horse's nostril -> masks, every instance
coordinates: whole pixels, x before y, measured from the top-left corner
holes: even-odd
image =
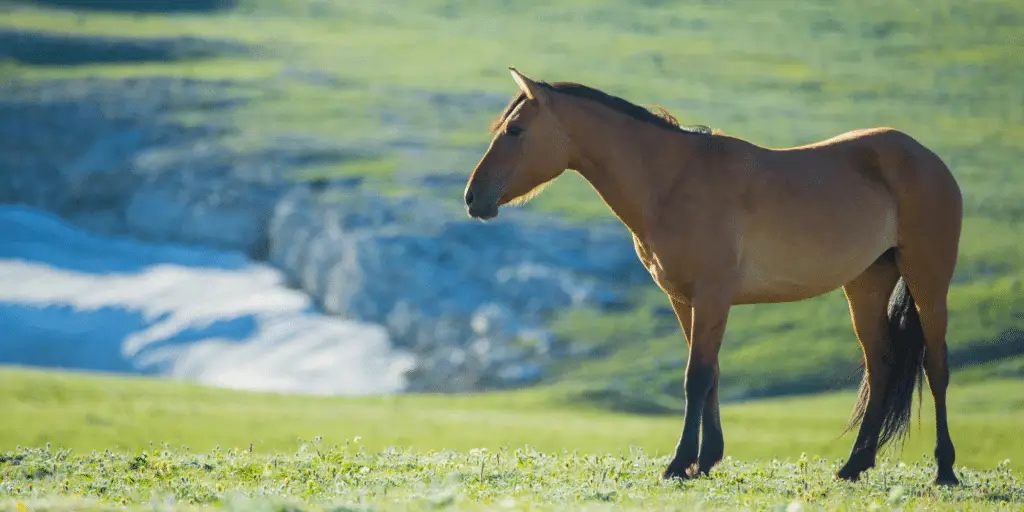
[[[468,190],[467,190],[465,194],[465,202],[467,206],[471,206],[473,202],[474,198],[472,191]]]

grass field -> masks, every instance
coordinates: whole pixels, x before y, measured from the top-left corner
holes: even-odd
[[[294,501],[329,506],[336,501],[393,508],[476,507],[689,509],[701,504],[727,509],[784,507],[798,500],[830,508],[1021,509],[1021,429],[1024,419],[1024,261],[1020,223],[1024,220],[1024,4],[1011,0],[913,2],[877,0],[673,2],[380,0],[372,2],[297,0],[240,0],[228,10],[167,15],[45,8],[52,2],[0,1],[0,29],[139,38],[192,36],[243,43],[260,49],[252,56],[226,55],[203,59],[54,65],[0,59],[0,79],[179,77],[232,81],[248,102],[230,114],[237,131],[220,142],[244,150],[279,144],[279,135],[330,141],[351,149],[353,157],[337,165],[295,168],[295,179],[358,174],[375,190],[395,194],[418,192],[416,179],[426,175],[467,176],[489,140],[484,128],[515,90],[506,68],[513,64],[535,79],[581,81],[642,104],[663,104],[686,124],[706,124],[770,147],[802,144],[857,127],[890,125],[912,134],[947,160],[964,189],[966,214],[959,270],[951,296],[952,430],[967,485],[956,491],[931,489],[931,418],[927,393],[920,431],[915,428],[903,454],[908,467],[887,464],[857,487],[826,479],[847,453],[852,436],[838,438],[854,400],[850,392],[729,404],[723,410],[729,461],[714,479],[672,487],[653,478],[678,435],[685,349],[674,318],[663,313],[667,301],[652,285],[635,291],[635,308],[621,313],[570,310],[552,321],[556,332],[601,349],[602,359],[565,362],[542,388],[522,392],[451,397],[425,396],[348,400],[235,393],[174,383],[0,370],[0,508],[18,510],[17,499],[39,508],[53,498],[65,510],[84,500],[125,501],[150,509],[149,500],[220,504],[240,511]],[[732,314],[722,353],[722,395],[729,400],[784,393],[812,393],[854,385],[859,352],[840,292],[802,303],[740,307]],[[581,222],[610,215],[588,185],[569,173],[528,206]],[[181,112],[182,123],[210,122],[209,112]],[[608,409],[669,413],[644,416],[611,413]],[[459,185],[439,194],[457,202]]]
[[[18,499],[35,503],[72,498],[141,504],[172,498],[183,505],[213,503],[247,510],[238,499],[293,501],[306,504],[365,503],[401,509],[450,504],[463,508],[517,504],[514,508],[558,509],[563,505],[613,505],[628,508],[684,508],[700,503],[726,509],[740,505],[760,509],[797,500],[833,508],[845,506],[942,505],[950,510],[1001,505],[1008,510],[1024,504],[1020,467],[1024,449],[1018,441],[1024,418],[1024,382],[1009,379],[951,389],[951,421],[964,488],[938,491],[928,484],[933,476],[931,411],[926,405],[902,452],[891,452],[861,485],[838,484],[830,480],[853,439],[839,436],[854,397],[848,393],[825,394],[811,398],[772,399],[726,406],[722,412],[729,458],[710,479],[676,486],[659,483],[656,475],[667,461],[680,427],[680,417],[616,414],[571,401],[558,389],[459,396],[412,396],[345,399],[238,392],[143,378],[102,376],[5,368],[0,375],[0,455],[0,502]]]
[[[1019,477],[1003,469],[961,472],[965,485],[955,489],[939,489],[929,484],[931,469],[921,465],[880,465],[873,474],[854,484],[834,482],[829,476],[835,464],[808,458],[785,462],[742,463],[727,459],[713,478],[684,483],[663,483],[655,476],[666,460],[652,458],[640,451],[616,456],[547,453],[530,449],[464,452],[363,451],[350,445],[341,447],[312,442],[275,454],[251,454],[243,450],[192,451],[158,446],[138,453],[96,452],[84,456],[53,448],[17,451],[13,480],[2,484],[8,492],[0,494],[0,507],[12,510],[74,510],[139,509],[281,511],[312,510],[751,510],[1018,510],[1024,500]]]

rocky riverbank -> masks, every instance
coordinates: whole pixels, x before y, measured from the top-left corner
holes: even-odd
[[[552,313],[566,308],[587,305],[603,308],[627,308],[623,292],[631,284],[648,279],[632,251],[626,232],[616,224],[573,226],[513,210],[487,225],[468,219],[457,205],[420,197],[389,198],[340,182],[314,188],[288,179],[296,165],[345,158],[344,150],[295,142],[257,152],[238,152],[218,143],[219,137],[234,129],[227,124],[195,123],[187,126],[175,121],[172,113],[199,108],[228,118],[233,108],[244,108],[244,100],[221,93],[232,85],[175,79],[117,80],[87,80],[8,83],[0,103],[0,202],[25,204],[49,211],[96,233],[236,251],[274,265],[329,314],[384,327],[392,344],[413,354],[416,363],[408,376],[407,390],[459,391],[525,385],[543,378],[550,361],[581,355],[583,345],[555,337],[544,326]]]

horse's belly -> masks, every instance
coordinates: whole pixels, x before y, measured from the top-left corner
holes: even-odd
[[[844,222],[833,222],[826,226],[820,219],[811,217],[779,219],[746,236],[741,244],[741,281],[734,302],[738,304],[766,302],[792,302],[818,296],[839,288],[854,279],[873,263],[886,250],[896,245],[897,222],[895,208],[885,206],[870,213],[861,211],[839,216]]]

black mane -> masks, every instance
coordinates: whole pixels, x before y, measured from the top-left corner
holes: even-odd
[[[537,82],[537,84],[549,90],[555,91],[579,98],[594,101],[637,120],[665,129],[690,133],[705,134],[711,134],[712,130],[706,126],[682,127],[676,119],[664,109],[658,106],[661,115],[654,113],[647,109],[630,102],[624,99],[575,82],[557,82],[553,83]],[[507,118],[526,98],[525,93],[520,91],[492,125],[490,130],[495,131],[504,123]]]

